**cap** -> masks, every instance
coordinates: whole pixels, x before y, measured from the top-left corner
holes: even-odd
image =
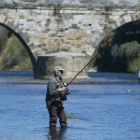
[[[54,70],[54,72],[56,72],[60,70],[64,71],[66,69],[64,69],[60,67],[55,67]]]

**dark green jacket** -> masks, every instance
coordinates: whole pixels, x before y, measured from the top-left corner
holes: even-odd
[[[47,103],[51,100],[56,97],[59,92],[59,90],[57,89],[64,87],[65,86],[65,82],[64,84],[63,79],[60,79],[60,81],[56,80],[58,79],[54,77],[55,78],[50,79],[47,86],[46,100],[46,104]],[[57,101],[61,101],[61,97],[59,97],[55,100]]]

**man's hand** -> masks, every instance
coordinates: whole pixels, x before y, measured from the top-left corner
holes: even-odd
[[[65,94],[68,95],[70,94],[69,88],[66,87]]]
[[[63,87],[59,89],[59,92],[65,91],[66,89],[66,87]]]
[[[65,95],[69,95],[70,93],[70,91],[69,91],[65,93],[67,94]]]
[[[63,87],[59,89],[59,93],[60,91],[62,95],[69,95],[70,93],[69,88],[65,87]]]

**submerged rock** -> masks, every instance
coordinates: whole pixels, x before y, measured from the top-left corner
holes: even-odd
[[[125,92],[135,92],[135,90],[128,90]]]

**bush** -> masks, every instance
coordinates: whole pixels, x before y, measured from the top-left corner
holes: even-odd
[[[61,51],[68,52],[69,52],[69,50],[65,48],[62,48]]]
[[[139,52],[138,58],[133,60],[129,62],[129,66],[128,70],[129,72],[138,73],[140,70],[140,54]]]
[[[7,40],[8,36],[8,30],[1,26],[0,29],[0,35],[1,33],[0,38],[0,52],[3,50],[6,45]]]
[[[112,10],[114,8],[111,6],[105,6],[105,10],[108,11]]]
[[[14,7],[15,6],[18,6],[20,4],[16,2],[13,2]]]
[[[26,50],[22,44],[16,36],[12,35],[12,41],[7,51],[3,57],[0,65],[1,69],[3,66],[3,70],[15,70],[16,67],[16,70],[22,70],[20,71],[28,70],[32,70],[32,64],[29,56]]]
[[[94,60],[94,67],[95,67],[100,71],[117,72],[130,72],[137,73],[140,69],[140,46],[137,41],[131,41],[133,42],[128,42],[121,45],[117,44],[114,45],[109,48],[108,48],[103,52],[99,55],[99,57]],[[99,49],[98,47],[98,51],[95,52],[94,55],[98,53]]]
[[[70,118],[71,119],[75,118],[75,115],[72,113],[68,114],[70,113],[65,112],[66,118]]]
[[[61,4],[59,3],[57,6],[58,9],[62,9],[63,8]]]
[[[51,20],[49,19],[47,19],[47,23],[50,23]]]
[[[62,28],[57,31],[64,33],[63,32],[66,30]]]

